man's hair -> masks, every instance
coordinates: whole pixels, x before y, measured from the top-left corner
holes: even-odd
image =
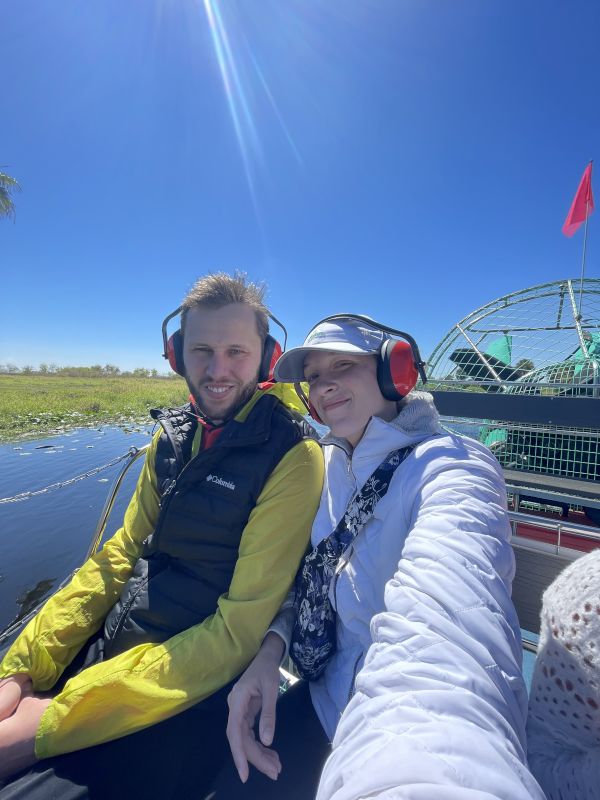
[[[241,303],[246,305],[253,309],[255,313],[258,333],[263,343],[269,331],[269,322],[268,309],[264,303],[265,285],[249,282],[246,274],[236,271],[233,276],[223,272],[213,273],[200,278],[193,286],[182,302],[181,321],[181,331],[184,336],[187,313],[192,309],[198,306],[207,308],[218,309],[230,304]]]

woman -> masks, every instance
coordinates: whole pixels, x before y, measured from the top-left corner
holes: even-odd
[[[366,797],[526,798],[543,796],[525,765],[526,692],[522,676],[519,623],[509,595],[514,569],[502,471],[489,450],[477,442],[442,432],[431,395],[413,391],[420,362],[415,341],[396,330],[408,343],[387,336],[393,330],[360,316],[338,315],[318,323],[301,347],[285,352],[274,371],[279,381],[308,383],[312,413],[331,429],[323,441],[327,477],[310,537],[314,548],[357,511],[348,502],[375,482],[372,474],[394,454],[397,462],[387,489],[347,547],[328,590],[337,614],[334,648],[316,680],[303,682],[287,693],[275,710],[279,665],[291,635],[280,613],[259,652],[230,695],[228,735],[236,767],[245,786],[224,774],[215,788],[217,798],[313,798],[322,767],[329,755],[318,790],[318,800]],[[302,596],[302,573],[297,581],[296,605],[303,619],[310,594]],[[299,656],[306,643],[301,636],[292,647]],[[260,710],[259,739],[254,738],[253,723]]]

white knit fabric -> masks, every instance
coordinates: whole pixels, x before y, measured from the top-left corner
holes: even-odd
[[[600,797],[600,549],[580,558],[562,572],[544,594],[541,618],[540,644],[531,687],[528,732],[529,763],[549,800],[583,800]]]

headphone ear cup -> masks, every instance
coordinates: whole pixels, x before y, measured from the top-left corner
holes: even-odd
[[[383,396],[389,400],[402,400],[415,386],[418,379],[418,373],[415,363],[415,357],[411,345],[407,342],[393,339],[389,339],[384,342],[379,355],[377,369],[377,378],[379,387]]]
[[[258,383],[273,381],[273,374],[275,365],[282,354],[282,349],[278,341],[268,334],[263,345],[263,354],[259,371]]]
[[[185,369],[183,361],[183,339],[180,328],[169,337],[167,344],[167,354],[169,363],[174,372],[182,376],[185,376]]]

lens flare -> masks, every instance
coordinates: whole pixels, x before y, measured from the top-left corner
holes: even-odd
[[[249,55],[254,68],[259,80],[272,108],[289,145],[298,163],[302,165],[302,158],[288,128],[285,123],[277,105],[274,97],[269,87],[262,71],[253,54],[249,50]]]
[[[213,0],[203,0],[211,35],[228,105],[243,163],[247,181],[249,186],[253,201],[256,202],[255,189],[251,167],[250,146],[259,154],[260,150],[255,128],[233,55],[228,36],[217,2]]]
[[[256,184],[259,168],[264,166],[265,158],[257,124],[260,96],[265,98],[280,127],[297,163],[302,166],[302,158],[282,115],[262,69],[243,31],[233,28],[229,20],[229,34],[225,20],[222,3],[217,0],[202,0],[233,126],[243,165],[245,175],[254,207],[258,214]],[[234,34],[236,40],[233,46],[230,33]]]

